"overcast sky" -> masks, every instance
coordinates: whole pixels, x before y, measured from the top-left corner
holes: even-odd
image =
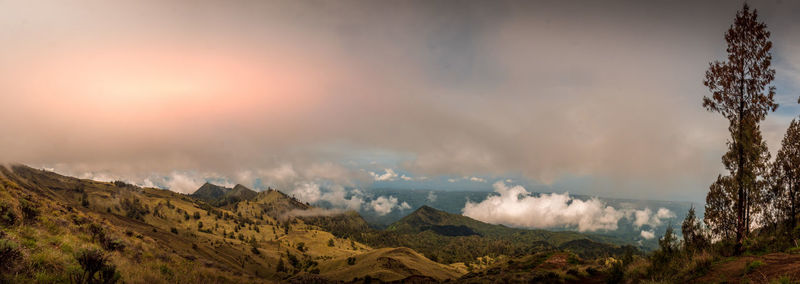
[[[539,190],[617,197],[703,201],[709,185],[722,170],[720,157],[725,148],[727,121],[701,107],[701,98],[709,93],[701,83],[709,61],[724,58],[724,34],[742,3],[738,1],[536,1],[1,1],[0,13],[0,161],[23,163],[72,175],[102,179],[119,179],[191,193],[202,180],[291,189],[307,182],[347,186],[491,190],[492,182],[509,178]],[[774,153],[789,121],[800,113],[796,103],[800,88],[800,6],[793,1],[751,1],[772,34],[779,108],[761,126]]]

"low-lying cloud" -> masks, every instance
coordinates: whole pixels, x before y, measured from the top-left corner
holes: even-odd
[[[608,205],[596,198],[582,200],[571,197],[568,193],[560,194],[554,193],[535,196],[519,185],[510,187],[500,180],[493,185],[495,192],[499,194],[491,196],[481,202],[475,203],[467,201],[462,211],[464,215],[481,221],[518,227],[537,228],[572,228],[582,232],[604,230],[616,230],[621,219],[626,218],[632,220],[637,228],[647,225],[651,227],[660,225],[663,219],[674,218],[674,214],[666,208],[660,208],[655,214],[648,208],[643,210],[625,209],[617,209]]]
[[[405,210],[412,208],[406,201],[400,202],[395,196],[381,196],[369,202],[369,208],[375,211],[378,215],[382,216],[391,213],[395,209]]]

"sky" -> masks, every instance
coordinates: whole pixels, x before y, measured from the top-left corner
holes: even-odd
[[[376,187],[492,191],[497,181],[525,185],[528,190],[596,196],[703,202],[709,186],[723,170],[720,159],[728,136],[726,120],[701,108],[702,97],[710,93],[701,83],[709,62],[725,58],[723,37],[741,1],[69,1],[0,1],[0,162],[25,164],[83,178],[126,181],[190,194],[206,180],[226,185],[239,183],[261,190],[269,186],[291,192],[340,193],[342,188],[367,190]],[[800,113],[797,103],[800,90],[800,4],[792,1],[751,1],[772,33],[778,109],[761,124],[771,152],[775,152],[789,122]]]

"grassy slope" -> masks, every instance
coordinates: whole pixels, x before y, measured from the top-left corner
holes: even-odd
[[[321,275],[331,279],[347,281],[356,278],[363,278],[367,275],[390,281],[400,280],[415,275],[424,275],[440,281],[457,278],[464,273],[455,268],[434,262],[422,256],[418,253],[408,248],[383,248],[370,251],[370,252],[356,256],[353,265],[347,264],[347,258],[343,257],[337,258],[320,266],[321,270]]]
[[[21,245],[25,264],[15,270],[17,279],[22,280],[40,277],[64,277],[79,268],[72,255],[77,247],[100,245],[88,232],[88,224],[98,224],[105,228],[107,234],[125,244],[126,250],[108,252],[121,274],[123,281],[142,282],[230,282],[278,280],[323,268],[335,270],[337,266],[346,266],[337,260],[364,254],[375,255],[381,253],[362,244],[335,237],[317,227],[306,225],[301,221],[283,222],[275,219],[289,210],[309,207],[276,191],[259,193],[255,199],[228,206],[224,209],[214,208],[190,197],[165,190],[137,187],[72,178],[17,165],[13,170],[2,169],[0,200],[15,210],[20,207],[18,200],[30,195],[41,214],[30,223],[3,226],[4,238]],[[133,217],[123,203],[136,200],[144,213]],[[430,261],[417,255],[398,261],[414,263]],[[285,263],[288,272],[277,272],[278,261]],[[289,255],[298,260],[296,267],[290,266]],[[359,273],[367,274],[378,273],[367,268]],[[89,204],[84,207],[81,203],[85,194]],[[38,265],[37,259],[51,264]],[[201,232],[199,226],[200,222],[207,231]],[[298,243],[303,243],[303,251],[298,250]],[[374,276],[388,275],[382,271]],[[258,253],[253,252],[253,247],[257,247]],[[288,235],[284,230],[288,223]],[[335,243],[329,247],[330,239]],[[434,271],[432,275],[442,275]]]

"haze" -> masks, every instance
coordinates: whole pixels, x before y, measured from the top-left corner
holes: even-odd
[[[0,1],[0,154],[0,161],[23,163],[81,177],[109,180],[118,179],[190,193],[206,180],[226,184],[241,183],[260,190],[270,186],[298,193],[323,187],[332,194],[347,188],[378,187],[491,190],[495,181],[526,184],[540,191],[579,193],[596,196],[702,201],[721,168],[720,157],[725,149],[727,121],[701,107],[701,98],[708,93],[701,80],[709,62],[724,57],[724,33],[741,4],[737,1],[644,1],[598,2],[560,1],[545,2],[317,1],[255,1],[229,5],[219,1]],[[771,151],[775,152],[790,120],[798,113],[797,97],[800,92],[800,4],[787,1],[751,1],[773,34],[778,110],[761,125]]]

